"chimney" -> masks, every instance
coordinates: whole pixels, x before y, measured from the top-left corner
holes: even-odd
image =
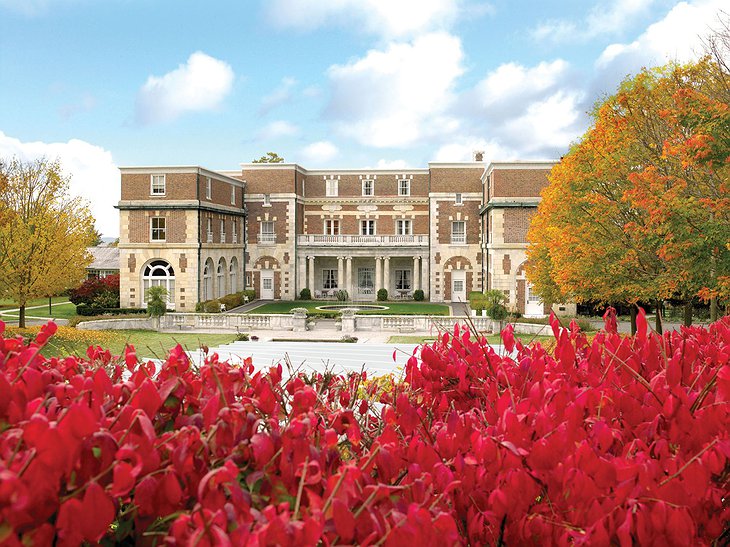
[[[484,151],[479,150],[475,150],[473,153],[473,161],[478,162],[483,162],[484,160]]]

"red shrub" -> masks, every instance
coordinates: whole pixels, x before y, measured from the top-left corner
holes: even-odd
[[[460,329],[423,348],[421,362],[413,358],[407,365],[406,380],[381,396],[381,402],[362,403],[362,377],[297,376],[284,383],[281,367],[255,373],[249,361],[242,368],[218,362],[215,355],[195,371],[179,346],[173,350],[157,376],[151,363],[138,363],[131,347],[120,361],[99,350],[90,351],[89,361],[43,358],[37,351],[56,328],[50,323],[30,346],[17,339],[0,339],[0,542],[77,544],[99,540],[215,544],[306,545],[344,543],[400,545],[481,544],[708,544],[729,533],[727,495],[730,477],[730,319],[661,336],[649,333],[642,313],[636,338],[619,337],[612,322],[590,342],[574,326],[566,330],[553,323],[557,344],[552,356],[538,344],[524,348],[507,329],[504,344],[515,351],[515,359],[497,356],[487,344]],[[379,384],[367,386],[371,396]]]
[[[115,274],[105,277],[92,277],[87,279],[78,287],[70,291],[69,296],[69,300],[76,305],[81,304],[92,305],[97,298],[106,294],[111,295],[115,297],[118,305],[120,290],[120,278],[119,274]]]

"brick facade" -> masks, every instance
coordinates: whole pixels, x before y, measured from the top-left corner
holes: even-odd
[[[305,286],[317,297],[345,288],[353,299],[374,299],[378,288],[387,288],[390,295],[408,296],[420,288],[431,301],[467,300],[469,292],[497,288],[506,292],[514,309],[525,309],[527,284],[523,271],[526,232],[552,163],[473,163],[430,163],[427,169],[395,170],[308,170],[296,164],[243,164],[240,171],[215,172],[196,167],[123,168],[120,241],[123,305],[141,306],[144,286],[143,272],[161,261],[174,269],[174,308],[190,311],[199,300],[248,287],[254,289],[259,297],[294,300]],[[150,222],[152,217],[165,217],[166,234],[165,241],[150,241]],[[165,175],[165,192],[161,195],[152,192],[152,175]],[[454,222],[465,222],[465,239],[453,237]],[[375,221],[375,233],[362,234],[362,221]],[[327,195],[327,181],[336,180],[336,195]],[[338,220],[337,233],[325,229],[326,221]],[[273,237],[262,231],[262,223],[273,223]],[[372,184],[372,194],[363,196],[363,180]],[[401,233],[399,220],[409,220],[409,233]],[[273,279],[273,290],[263,286],[263,279]],[[224,224],[225,239],[221,242],[221,220]],[[408,181],[407,192],[401,191],[403,180]]]

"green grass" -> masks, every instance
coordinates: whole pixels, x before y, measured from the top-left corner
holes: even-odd
[[[45,306],[46,313],[48,310],[48,296],[43,298],[33,299],[27,303],[26,307],[35,306]],[[18,308],[18,304],[14,300],[8,299],[0,299],[0,310],[5,309],[9,309]],[[51,298],[53,303],[62,302],[67,302],[69,297],[63,296],[55,296]]]
[[[116,355],[122,355],[127,342],[134,346],[139,357],[144,358],[164,358],[170,349],[179,343],[185,350],[196,350],[202,346],[214,347],[232,342],[236,338],[235,334],[166,333],[146,330],[110,330],[101,332],[98,341],[94,341],[92,331],[84,331],[92,340],[84,342],[76,340],[65,339],[57,334],[52,338],[44,349],[43,354],[47,356],[65,356],[74,355],[85,356],[87,347],[91,345],[98,345]]]
[[[373,302],[372,304],[388,306],[388,310],[382,310],[362,311],[357,314],[370,314],[378,315],[382,314],[391,315],[449,315],[449,307],[445,305],[420,302]],[[306,308],[311,314],[324,313],[316,308],[325,305],[341,305],[341,302],[333,301],[281,301],[277,302],[272,302],[251,310],[251,314],[285,314],[290,313],[291,309],[299,307]]]
[[[32,309],[26,309],[26,318],[37,317],[47,318],[51,317],[55,319],[70,319],[76,316],[76,306],[69,302],[66,303],[52,306],[50,315],[48,312],[47,302],[42,308]],[[16,312],[10,314],[3,314],[3,320],[7,322],[9,318],[15,318],[17,323],[18,313]]]

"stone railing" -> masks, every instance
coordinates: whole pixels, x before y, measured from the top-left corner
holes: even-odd
[[[423,246],[428,245],[428,235],[338,235],[316,234],[307,234],[305,235],[299,235],[297,240],[299,245],[331,246],[376,246],[387,245],[410,246]]]
[[[295,330],[295,314],[272,315],[258,314],[206,314],[168,313],[160,318],[160,330],[170,331],[189,330],[207,330],[212,329],[230,331],[261,330]]]

